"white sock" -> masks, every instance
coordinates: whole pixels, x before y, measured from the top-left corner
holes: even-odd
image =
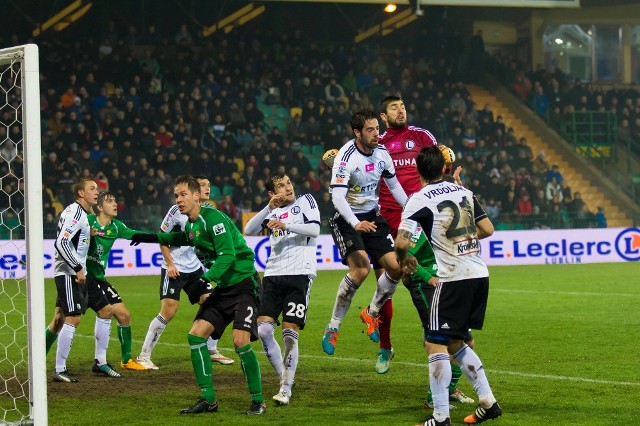
[[[329,327],[338,329],[349,308],[356,291],[360,285],[353,280],[347,274],[340,282],[332,314],[332,316]]]
[[[65,323],[62,328],[59,334],[56,355],[56,363],[55,372],[61,372],[66,370],[66,361],[68,357],[72,345],[76,327],[70,324]]]
[[[481,405],[485,408],[490,408],[496,400],[493,395],[481,361],[475,352],[471,348],[465,345],[453,355],[456,360],[459,364],[464,374],[472,385],[478,396],[480,405]]]
[[[152,352],[160,337],[163,332],[167,326],[168,322],[165,318],[158,314],[151,322],[142,347],[140,355],[140,358],[147,358],[151,357]]]
[[[217,352],[217,346],[218,340],[212,339],[214,338],[209,337],[207,341],[207,345],[209,352]]]
[[[284,351],[284,372],[282,377],[281,386],[290,396],[291,394],[291,388],[294,382],[298,361],[298,340],[299,334],[295,331],[291,329],[283,329],[282,333],[285,350]]]
[[[377,283],[376,290],[373,297],[371,304],[369,306],[369,314],[373,317],[377,317],[381,308],[388,299],[392,297],[396,290],[399,281],[393,281],[385,271],[379,278]]]
[[[94,330],[95,338],[95,359],[98,360],[98,365],[103,365],[107,363],[106,356],[110,338],[111,326],[111,319],[105,319],[96,317]]]
[[[283,361],[281,349],[274,337],[275,324],[271,322],[258,322],[258,331],[265,354],[278,376],[282,379],[283,371]]]
[[[449,396],[448,387],[451,380],[451,368],[448,354],[440,353],[429,355],[429,380],[434,406],[433,415],[436,420],[440,422],[445,420],[449,415]]]

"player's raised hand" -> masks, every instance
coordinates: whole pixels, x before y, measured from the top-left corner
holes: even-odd
[[[460,177],[463,167],[461,166],[457,166],[452,176],[453,176],[454,180],[457,185],[463,186],[463,183]]]
[[[375,232],[377,228],[374,222],[368,221],[360,221],[354,228],[355,230],[361,232]]]
[[[286,196],[283,194],[275,194],[269,201],[269,208],[272,210],[281,206],[286,202]]]

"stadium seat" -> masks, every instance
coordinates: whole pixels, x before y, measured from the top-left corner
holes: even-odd
[[[234,163],[236,163],[238,170],[237,170],[240,174],[244,172],[245,166],[244,160],[242,158],[236,157],[234,159]]]
[[[226,183],[223,187],[222,192],[222,196],[229,195],[233,195],[234,189],[236,188],[232,185],[227,185]]]
[[[292,107],[289,112],[289,113],[292,118],[296,116],[296,115],[300,115],[301,116],[303,111],[301,107]]]
[[[318,170],[320,165],[321,159],[321,157],[308,157],[308,160],[313,171]]]
[[[210,199],[211,199],[217,202],[222,201],[222,194],[220,188],[216,185],[211,185],[210,192]]]
[[[325,150],[323,146],[321,145],[313,145],[311,149],[311,157],[320,157],[324,154]]]

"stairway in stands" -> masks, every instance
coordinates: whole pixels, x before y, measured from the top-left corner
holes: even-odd
[[[526,125],[495,96],[487,90],[481,87],[469,84],[467,87],[478,110],[482,109],[488,103],[495,117],[501,115],[507,128],[512,126],[518,138],[525,137],[535,156],[542,150],[545,154],[545,160],[549,166],[557,164],[567,185],[571,188],[572,193],[579,192],[590,210],[595,213],[598,206],[603,206],[609,227],[632,227],[632,221],[629,215],[613,202],[611,198],[601,191],[592,187],[584,176],[582,171],[572,166],[566,159],[561,156],[551,143],[558,143],[554,141],[545,141],[530,127]]]

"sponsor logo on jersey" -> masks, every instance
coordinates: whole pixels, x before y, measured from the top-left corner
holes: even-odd
[[[413,140],[407,140],[405,143],[405,145],[406,149],[411,150],[413,150],[416,144],[415,143]]]
[[[340,184],[345,182],[345,179],[343,178],[337,178],[336,181],[336,183]]]
[[[167,221],[166,221],[162,223],[161,228],[162,231],[165,232],[169,229],[169,225]]]
[[[296,215],[300,213],[301,212],[301,208],[298,206],[294,206],[291,210],[292,214]]]
[[[374,171],[374,164],[370,163],[365,165],[365,171],[369,173]]]
[[[226,230],[223,224],[218,224],[213,227],[214,235],[218,235],[222,234],[226,232]]]
[[[354,192],[366,192],[375,190],[379,184],[376,182],[369,185],[364,186],[360,186],[358,185],[352,188]]]
[[[477,239],[471,239],[473,240],[468,240],[461,242],[457,244],[457,255],[464,255],[479,252],[479,243]]]
[[[279,215],[279,219],[284,219],[288,218],[288,212],[285,212]]]
[[[394,142],[390,143],[389,147],[391,150],[395,150],[399,149],[401,145],[400,142]]]
[[[405,158],[401,159],[394,159],[393,161],[394,167],[409,166],[415,166],[416,164],[415,158]]]
[[[192,240],[193,240],[194,236],[194,232],[190,232],[189,235],[189,239]]]
[[[378,168],[380,172],[381,170],[381,172],[385,170],[386,165],[385,161],[379,161],[378,164]]]
[[[67,239],[71,237],[69,236],[71,236],[69,232],[64,232],[63,237]]]

